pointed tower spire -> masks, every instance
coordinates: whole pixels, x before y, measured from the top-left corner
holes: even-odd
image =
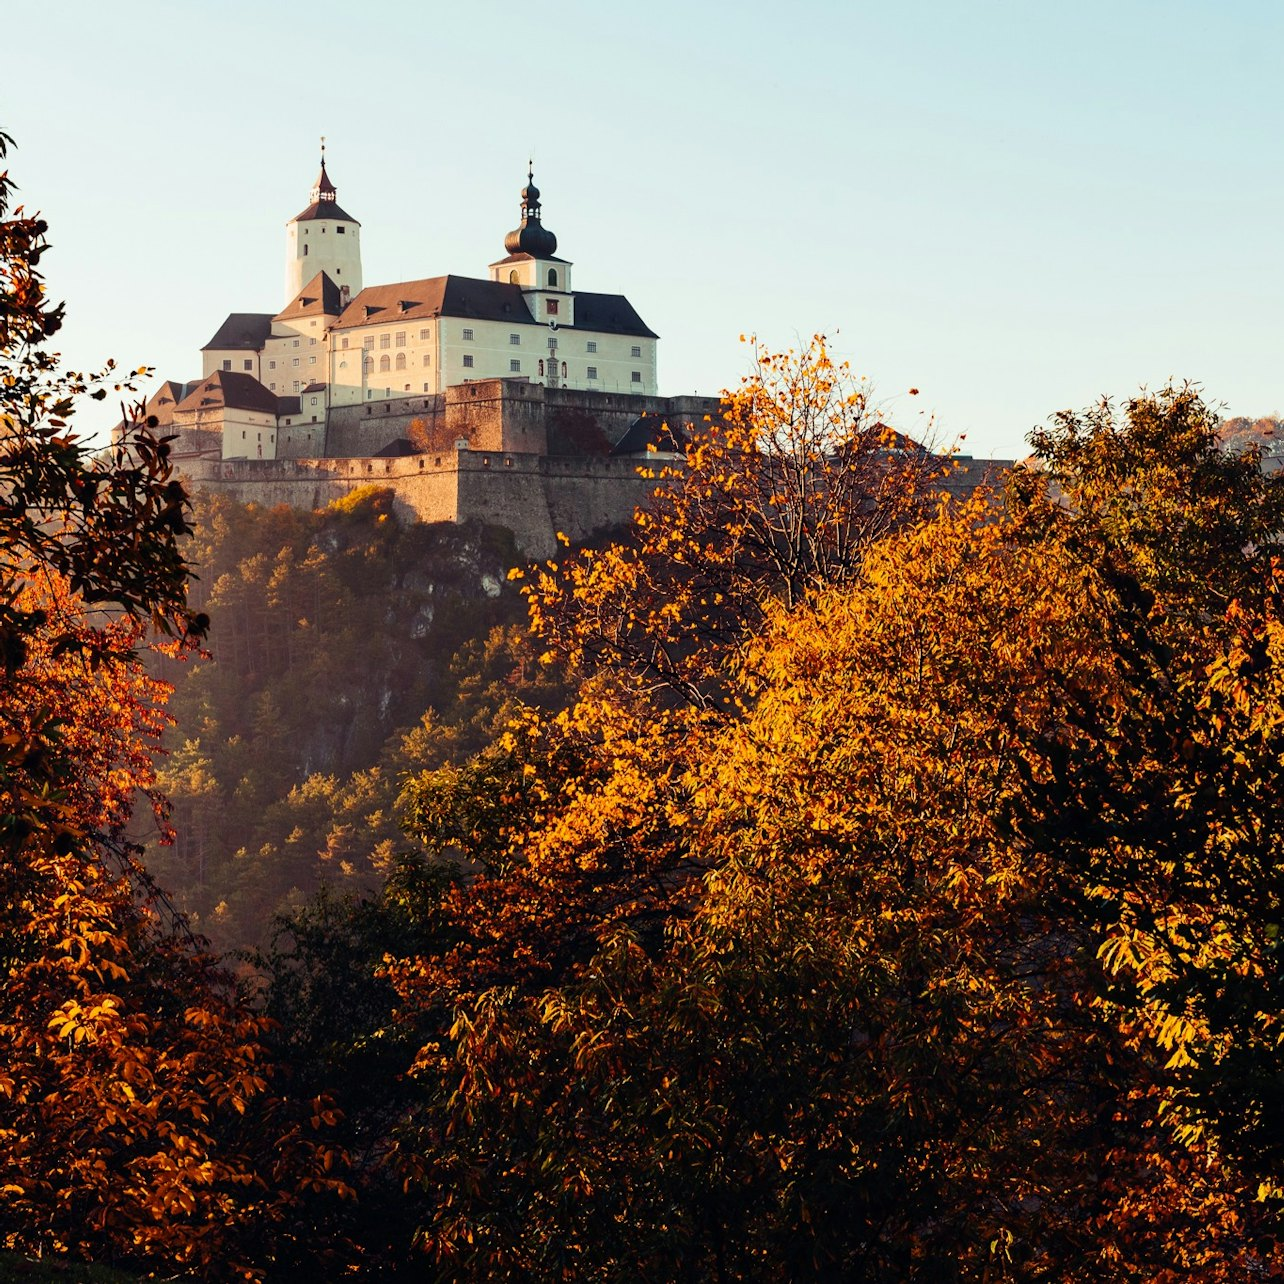
[[[305,285],[319,272],[325,272],[342,292],[345,286],[353,297],[360,291],[362,282],[359,242],[359,222],[337,204],[337,190],[327,173],[325,139],[322,135],[319,174],[312,188],[310,205],[287,224],[287,302],[297,297]]]
[[[327,174],[325,156],[325,136],[321,135],[321,148],[320,171],[311,193],[311,200],[314,204],[319,201],[337,201],[337,190]]]

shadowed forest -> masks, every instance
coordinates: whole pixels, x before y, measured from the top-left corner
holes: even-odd
[[[46,228],[18,209],[0,177],[0,685],[0,1250],[0,1279],[716,1281],[1239,1281],[1284,1274],[1280,927],[1284,736],[1284,491],[1262,466],[1263,422],[1223,425],[1196,388],[1176,386],[1053,416],[1030,435],[1031,461],[996,488],[948,499],[942,461],[893,433],[819,337],[799,353],[764,352],[628,533],[524,567],[502,530],[401,525],[376,488],[315,513],[264,511],[186,492],[145,422],[98,455],[69,426],[78,400],[127,392],[128,378],[64,372],[50,347],[63,319],[39,276]]]

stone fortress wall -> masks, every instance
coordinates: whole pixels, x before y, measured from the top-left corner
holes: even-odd
[[[663,424],[678,430],[692,428],[718,412],[716,398],[661,398],[548,387],[521,379],[493,379],[454,385],[443,393],[331,409],[322,455],[291,454],[294,441],[283,441],[283,459],[222,459],[176,452],[178,469],[194,485],[268,507],[284,504],[301,509],[318,508],[363,486],[376,484],[393,490],[396,509],[406,517],[429,522],[478,520],[512,529],[519,549],[534,559],[555,555],[558,533],[576,541],[627,523],[654,491],[658,482],[639,473],[679,461],[674,453],[646,453],[646,439],[662,443]]]

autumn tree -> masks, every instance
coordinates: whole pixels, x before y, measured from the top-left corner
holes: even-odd
[[[991,497],[888,532],[865,548],[858,576],[802,598],[765,597],[759,628],[721,658],[728,719],[595,687],[561,724],[556,763],[545,762],[539,727],[489,779],[464,782],[466,827],[485,873],[461,889],[455,920],[470,931],[454,960],[407,959],[391,972],[408,1010],[455,997],[450,1035],[424,1043],[416,1069],[436,1100],[401,1141],[425,1188],[424,1240],[454,1278],[1236,1280],[1281,1269],[1269,1203],[1272,1047],[1279,1008],[1271,943],[1278,910],[1270,783],[1273,746],[1274,490],[1248,462],[1216,454],[1200,400],[1177,389],[1132,403],[1127,419],[1040,440],[1049,471],[1016,479],[1006,513]],[[1226,1126],[1238,1108],[1249,1124],[1240,1140]],[[499,805],[506,788],[525,801],[515,814]],[[525,950],[504,974],[503,949]]]
[[[1056,674],[1071,712],[1031,742],[1029,774],[1014,812],[1019,831],[1030,845],[1058,852],[1063,871],[1080,891],[1084,919],[1094,924],[1110,983],[1106,1003],[1124,1029],[1152,1046],[1166,1064],[1159,1099],[1178,1136],[1221,1154],[1265,1200],[1284,1199],[1284,1125],[1278,1089],[1281,1014],[1284,1010],[1278,959],[1281,883],[1279,792],[1281,532],[1284,527],[1284,487],[1262,470],[1256,450],[1230,454],[1220,446],[1218,424],[1193,388],[1184,386],[1129,401],[1122,416],[1105,404],[1082,416],[1062,415],[1037,441],[1049,472],[1023,486],[1018,505],[1024,529],[1059,541],[1079,559],[1116,682],[1104,692],[1085,692],[1073,673]]]
[[[683,771],[706,726],[732,715],[746,692],[730,683],[739,650],[776,608],[797,609],[824,587],[858,583],[869,547],[934,508],[940,461],[890,431],[871,410],[862,384],[831,358],[819,336],[805,352],[775,355],[759,350],[754,374],[725,396],[721,413],[693,436],[684,466],[665,478],[652,507],[638,512],[631,538],[569,554],[560,565],[537,572],[528,589],[533,628],[546,648],[545,662],[583,682],[579,701],[562,715],[521,719],[471,764],[413,778],[404,795],[408,833],[430,850],[458,853],[474,864],[476,877],[450,894],[459,940],[432,983],[454,974],[464,986],[551,975],[584,958],[618,926],[660,935],[708,865],[703,854],[690,848],[681,822],[688,812]]]
[[[929,510],[943,466],[926,448],[891,430],[872,406],[866,384],[830,357],[823,335],[803,350],[775,354],[755,345],[755,368],[735,390],[724,393],[720,411],[693,433],[681,468],[656,470],[662,485],[650,505],[636,514],[632,540],[574,554],[536,576],[528,591],[533,624],[559,659],[586,673],[605,668],[647,686],[661,686],[703,709],[720,709],[719,681],[730,651],[760,629],[772,601],[794,606],[821,587],[857,581],[865,549],[877,538]]]
[[[171,913],[124,834],[139,796],[165,817],[152,766],[165,690],[144,672],[139,654],[150,632],[181,640],[200,634],[206,622],[187,608],[181,539],[188,531],[186,494],[168,468],[168,446],[143,424],[127,423],[110,450],[98,456],[67,425],[78,395],[106,396],[102,380],[62,373],[46,342],[60,326],[62,310],[47,303],[38,265],[45,248],[43,221],[8,209],[13,184],[0,174],[0,848],[0,1036],[6,1049],[0,1087],[0,1245],[43,1253],[178,1265],[213,1278],[260,1278],[266,1261],[288,1259],[298,1242],[284,1215],[309,1199],[334,1199],[346,1189],[334,1166],[343,1156],[323,1144],[329,1110],[322,1102],[289,1105],[279,1093],[280,1071],[265,1058],[265,1020],[242,1005],[230,983]]]

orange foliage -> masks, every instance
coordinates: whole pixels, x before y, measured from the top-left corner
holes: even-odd
[[[288,1210],[310,1191],[345,1191],[323,1142],[325,1109],[291,1110],[269,1088],[279,1073],[264,1056],[265,1023],[240,1004],[229,979],[195,949],[155,892],[122,836],[138,791],[163,815],[151,765],[166,688],[147,676],[138,660],[92,665],[75,651],[56,655],[48,641],[85,628],[74,600],[52,579],[47,595],[30,586],[19,606],[44,612],[47,630],[31,639],[26,664],[3,683],[3,730],[12,768],[2,780],[9,823],[0,855],[0,1038],[7,1052],[0,1073],[0,1243],[75,1256],[110,1250],[122,1258],[153,1259],[233,1277],[255,1278],[254,1251],[270,1241]],[[138,634],[135,625],[120,621],[104,625],[119,656]]]

